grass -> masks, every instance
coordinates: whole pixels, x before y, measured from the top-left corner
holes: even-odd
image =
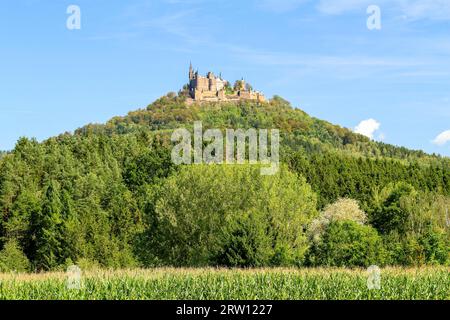
[[[283,299],[336,300],[373,299],[404,300],[408,299],[433,300],[450,300],[450,269],[445,267],[431,267],[416,269],[389,268],[381,270],[381,290],[371,290],[367,289],[367,274],[365,270],[334,269],[251,269],[247,270],[237,269],[144,269],[110,271],[102,270],[85,272],[82,276],[81,289],[67,289],[67,275],[63,273],[23,274],[0,274],[0,299],[39,299],[106,299],[110,300],[121,299],[148,299],[152,300],[193,299],[217,299],[246,300],[263,299],[278,300]]]

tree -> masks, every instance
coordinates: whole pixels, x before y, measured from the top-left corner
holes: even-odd
[[[448,211],[450,207],[450,161],[446,158],[372,141],[349,130],[312,117],[277,95],[264,105],[253,101],[225,102],[186,106],[184,98],[171,95],[162,97],[144,109],[133,111],[126,116],[113,118],[105,124],[90,124],[72,133],[66,133],[39,142],[35,139],[20,138],[13,150],[0,156],[0,248],[15,240],[34,267],[57,269],[69,259],[75,262],[82,260],[105,267],[121,267],[136,266],[136,255],[148,265],[154,263],[173,264],[175,253],[168,253],[172,241],[182,241],[161,225],[171,215],[159,205],[169,199],[183,198],[182,187],[174,182],[172,175],[178,176],[170,156],[170,137],[173,129],[183,127],[190,129],[194,121],[202,121],[204,129],[215,128],[279,128],[281,136],[280,156],[283,163],[287,163],[293,174],[304,177],[317,196],[317,208],[321,210],[341,198],[355,199],[378,229],[391,253],[391,264],[442,263],[442,248],[447,247],[450,240]],[[278,265],[298,261],[304,247],[303,242],[298,246],[301,250],[292,249],[293,236],[284,240],[283,226],[272,225],[274,217],[283,216],[288,208],[274,209],[273,213],[266,213],[270,206],[265,199],[285,199],[282,195],[268,192],[265,182],[251,175],[252,182],[245,182],[242,190],[235,187],[231,176],[226,186],[207,181],[198,171],[192,178],[203,182],[185,181],[190,206],[198,211],[198,218],[219,217],[222,229],[211,236],[209,255],[200,255],[202,263],[237,266]],[[211,235],[203,225],[197,234],[190,235],[189,242],[198,243],[198,236]],[[215,187],[222,188],[217,200],[205,200]],[[237,202],[241,194],[253,199],[248,206]],[[395,187],[399,182],[410,185],[415,191],[409,193],[408,188]],[[188,186],[202,187],[202,193],[195,194]],[[171,206],[177,212],[185,211],[172,202]],[[174,247],[181,252],[181,263],[187,264],[181,249]],[[169,192],[167,182],[174,186],[174,193]],[[281,189],[286,186],[279,181],[274,184]],[[169,241],[166,248],[160,243],[161,239]],[[222,207],[223,203],[230,203],[228,209]],[[297,203],[289,196],[286,201]]]
[[[416,194],[415,189],[409,184],[401,182],[402,183],[391,184],[383,189],[380,195],[376,195],[375,204],[375,208],[370,216],[371,223],[381,234],[387,234],[393,231],[397,231],[399,233],[404,233],[407,229],[408,218],[410,217],[410,213],[403,204],[405,198]]]
[[[125,165],[123,176],[124,181],[131,190],[135,190],[142,185],[154,183],[158,179],[165,178],[175,170],[174,166],[171,160],[171,155],[169,149],[157,144],[155,144],[152,148],[130,159]]]
[[[419,243],[422,247],[424,252],[425,260],[428,264],[441,264],[443,265],[450,261],[450,243],[446,237],[445,233],[440,232],[433,230],[430,228],[427,232],[419,237]]]
[[[338,200],[334,204],[328,205],[325,209],[317,219],[313,220],[308,229],[310,237],[314,242],[318,242],[330,223],[334,222],[343,221],[352,221],[362,225],[367,222],[367,217],[364,211],[361,210],[357,201],[350,199],[343,198]]]
[[[63,253],[64,249],[63,240],[63,228],[62,211],[63,207],[60,198],[59,184],[55,181],[51,180],[48,184],[45,193],[45,198],[43,202],[41,210],[34,219],[34,226],[36,233],[37,250],[35,263],[38,269],[44,269],[48,270],[57,266],[63,262]]]
[[[6,243],[4,247],[0,252],[0,272],[10,272],[8,271],[25,272],[30,270],[30,264],[27,258],[21,249],[17,241],[11,240]]]
[[[382,240],[374,228],[362,225],[352,221],[337,221],[329,224],[319,243],[314,246],[310,255],[310,260],[312,264],[316,265],[332,267],[367,267],[371,265],[384,265],[385,261],[385,253]]]
[[[155,229],[150,233],[154,236],[149,248],[154,250],[155,261],[161,261],[168,265],[189,266],[221,265],[234,266],[293,265],[302,263],[307,246],[307,239],[304,231],[306,226],[316,214],[316,197],[303,178],[297,176],[283,167],[276,176],[261,176],[259,166],[249,165],[195,165],[183,167],[178,174],[169,177],[156,193],[155,218]]]
[[[243,89],[244,89],[244,81],[242,80],[237,80],[236,82],[235,80],[234,88],[233,86],[234,91],[239,91]]]

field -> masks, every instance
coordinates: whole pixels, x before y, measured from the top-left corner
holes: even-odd
[[[83,273],[78,287],[68,288],[67,273],[25,274],[0,274],[0,299],[106,299],[148,299],[152,300],[183,299],[226,299],[237,300],[272,299],[276,300],[283,299],[338,299],[391,299],[450,300],[450,285],[449,268],[436,268],[414,269],[389,268],[381,270],[381,289],[369,290],[367,286],[367,270],[329,269],[261,269],[239,270],[217,269],[152,269],[144,270],[92,271]]]

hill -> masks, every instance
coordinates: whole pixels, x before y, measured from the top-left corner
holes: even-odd
[[[195,180],[205,192],[211,192],[209,171],[201,169],[191,171],[175,166],[170,159],[170,134],[173,129],[181,127],[192,128],[193,121],[202,121],[204,128],[279,128],[281,133],[281,157],[288,170],[301,178],[288,176],[275,182],[302,194],[308,202],[308,219],[303,220],[300,230],[305,230],[314,215],[311,210],[321,210],[343,197],[355,199],[367,214],[372,225],[385,241],[398,244],[396,249],[390,249],[389,264],[409,264],[418,261],[425,263],[436,260],[436,251],[431,258],[423,242],[432,237],[442,250],[441,233],[448,235],[448,229],[445,225],[445,211],[450,202],[450,159],[373,141],[352,131],[312,117],[279,97],[275,97],[267,103],[244,101],[236,103],[207,103],[185,106],[185,95],[167,94],[144,109],[134,111],[123,117],[116,117],[104,124],[90,124],[76,130],[74,134],[66,133],[39,143],[35,139],[21,138],[12,152],[0,158],[0,208],[2,215],[0,226],[0,247],[4,248],[0,255],[0,268],[12,257],[21,257],[25,269],[54,269],[75,262],[84,265],[99,265],[111,267],[142,265],[161,265],[181,263],[185,265],[209,265],[213,263],[247,265],[249,260],[231,259],[229,253],[215,253],[213,261],[207,248],[199,243],[198,252],[205,250],[204,260],[194,262],[188,259],[176,259],[166,250],[177,247],[188,239],[167,229],[172,220],[160,220],[162,215],[172,213],[159,206],[177,195],[171,194],[186,187],[179,183]],[[273,248],[273,257],[253,261],[250,265],[305,263],[314,263],[314,259],[306,259],[304,246],[287,260],[272,260],[276,257],[286,256]],[[264,182],[230,170],[220,173],[232,180],[237,176],[249,183],[247,188],[232,191],[242,196],[249,190],[262,187]],[[421,225],[433,225],[431,236],[423,227],[411,226],[410,221],[420,216]],[[285,195],[276,195],[262,188],[260,192],[283,204]],[[193,192],[188,204],[198,203],[200,198],[213,199]],[[227,200],[236,205],[233,210],[243,210],[242,203],[232,197]],[[198,207],[196,212],[212,210],[208,205],[210,201]],[[406,248],[414,253],[400,255]],[[302,199],[290,200],[302,206]],[[227,190],[227,184],[216,187]],[[214,202],[216,209],[224,204]],[[201,229],[195,241],[202,238]],[[306,241],[303,236],[294,241]],[[255,201],[249,194],[249,201]]]
[[[192,126],[194,121],[202,121],[204,128],[279,128],[284,137],[285,144],[289,145],[296,150],[302,149],[309,152],[319,151],[328,151],[335,149],[347,154],[374,157],[382,157],[403,160],[420,161],[424,163],[442,159],[442,157],[434,155],[428,155],[422,151],[416,151],[379,142],[374,142],[364,136],[354,133],[350,130],[310,116],[303,111],[292,107],[288,101],[276,96],[267,103],[259,103],[248,101],[241,101],[237,103],[204,103],[185,107],[185,96],[178,97],[174,94],[169,94],[154,102],[145,109],[130,112],[126,117],[114,117],[104,125],[96,125],[92,124],[76,130],[76,134],[100,133],[108,135],[133,133],[139,131],[151,131],[175,129],[181,126]]]

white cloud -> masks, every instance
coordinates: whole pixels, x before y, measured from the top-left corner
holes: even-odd
[[[377,121],[373,119],[370,119],[362,121],[355,127],[355,132],[363,135],[371,139],[373,139],[374,133],[380,128],[381,124]]]
[[[441,146],[445,145],[448,142],[450,142],[450,130],[447,130],[438,135],[432,142],[434,144]]]

